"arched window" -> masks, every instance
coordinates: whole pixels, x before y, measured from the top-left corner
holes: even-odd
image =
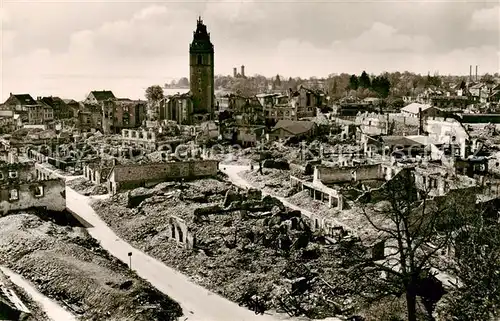
[[[197,55],[197,64],[200,65],[203,63],[202,55]]]

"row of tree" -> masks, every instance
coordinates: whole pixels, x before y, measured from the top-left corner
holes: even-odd
[[[388,78],[384,75],[376,76],[371,79],[369,75],[364,70],[359,77],[355,75],[351,75],[348,88],[355,91],[359,89],[362,89],[370,91],[375,95],[381,98],[387,98],[390,92],[391,84]],[[333,86],[336,86],[335,82]]]
[[[267,77],[257,74],[253,76],[244,78],[235,78],[229,75],[216,75],[214,81],[214,88],[223,89],[246,96],[251,96],[272,89],[286,91],[290,89],[295,90],[301,84],[311,88],[323,90],[334,99],[339,99],[346,96],[355,96],[362,99],[368,97],[393,98],[400,98],[404,96],[417,95],[421,93],[427,88],[439,88],[450,91],[452,86],[462,83],[464,85],[468,78],[461,76],[423,75],[417,74],[406,71],[402,72],[385,73],[378,75],[370,75],[364,70],[360,76],[345,74],[332,74],[325,78],[311,77],[307,79],[298,77],[285,77],[279,74],[273,77]],[[184,77],[173,81],[165,87],[178,87],[189,88],[189,79]],[[498,75],[484,74],[480,80],[487,83],[493,83]]]

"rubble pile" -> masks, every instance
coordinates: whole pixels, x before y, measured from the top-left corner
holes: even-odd
[[[264,192],[283,197],[287,197],[293,194],[293,190],[290,183],[290,171],[285,170],[271,169],[266,168],[261,170],[263,174],[260,174],[258,167],[257,169],[244,171],[240,172],[239,175],[255,187],[255,188],[262,189]]]
[[[140,279],[123,264],[103,250],[95,240],[91,238],[83,228],[57,225],[43,220],[33,214],[17,214],[0,218],[0,261],[5,262],[7,266],[34,284],[45,295],[58,301],[79,316],[79,320],[174,320],[182,314],[180,306],[173,300],[154,289],[151,285]]]
[[[200,180],[190,183],[165,183],[152,189],[138,189],[131,193],[122,193],[109,200],[99,200],[93,206],[98,214],[122,237],[149,254],[191,277],[193,281],[231,300],[253,309],[257,301],[269,309],[287,312],[291,315],[305,315],[316,318],[332,316],[344,311],[354,309],[354,303],[347,301],[343,295],[335,295],[331,282],[341,277],[334,272],[343,256],[333,256],[321,237],[314,234],[299,212],[286,210],[279,200],[269,196],[263,197],[259,191],[239,191],[231,189],[224,183],[211,180]],[[187,223],[187,229],[196,241],[192,248],[171,237],[169,219],[174,216],[182,218]],[[139,196],[143,198],[136,206],[130,206],[130,199]],[[209,201],[202,198],[213,197]]]
[[[12,282],[10,280],[1,270],[0,273],[0,281],[9,289],[13,290],[18,297],[22,302],[29,310],[29,314],[25,313],[21,313],[19,320],[26,321],[43,321],[48,320],[48,316],[39,304],[32,299],[31,297],[23,288],[19,287]],[[2,293],[0,293],[0,305],[2,300]],[[1,312],[5,312],[0,310],[0,316],[0,317],[4,315]]]
[[[81,194],[86,196],[95,195],[103,195],[108,193],[107,187],[103,184],[97,185],[82,177],[83,178],[79,178],[67,181],[66,185],[70,187]]]

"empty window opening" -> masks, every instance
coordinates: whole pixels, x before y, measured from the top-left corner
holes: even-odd
[[[19,199],[18,190],[16,189],[11,189],[9,192],[9,199],[10,201],[14,201]]]
[[[10,171],[9,173],[9,177],[12,178],[17,178],[18,174],[17,171]]]
[[[35,187],[35,191],[34,193],[35,197],[43,197],[44,195],[44,190],[43,186],[37,186]]]
[[[197,64],[200,65],[203,63],[202,55],[197,55]]]
[[[174,225],[172,223],[171,228],[171,237],[175,239],[176,237],[176,229]]]
[[[183,233],[180,227],[177,227],[178,237],[178,241],[182,243],[183,241],[184,243]]]

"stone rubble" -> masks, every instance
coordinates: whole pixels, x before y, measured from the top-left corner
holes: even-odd
[[[41,293],[61,303],[78,315],[80,320],[104,320],[127,321],[174,320],[183,314],[179,304],[161,293],[148,283],[137,277],[127,266],[111,256],[92,238],[88,234],[84,228],[59,225],[43,220],[32,213],[27,214],[14,214],[0,218],[0,261],[35,285]],[[144,306],[156,305],[154,309],[144,308]]]

